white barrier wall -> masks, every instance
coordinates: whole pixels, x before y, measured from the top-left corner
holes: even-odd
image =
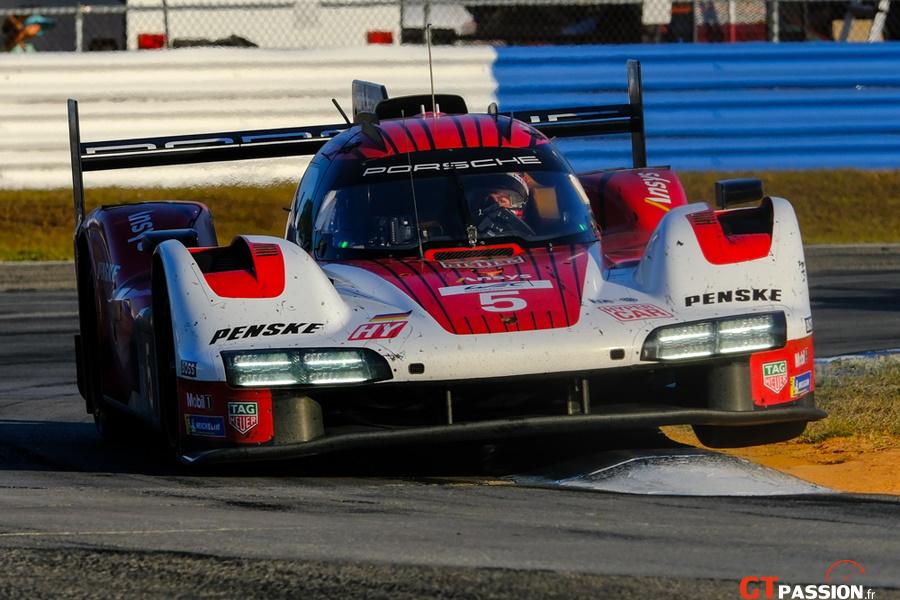
[[[196,49],[113,53],[0,55],[0,188],[55,188],[71,186],[66,111],[66,98],[79,99],[82,141],[89,141],[171,134],[213,132],[342,122],[330,99],[334,97],[350,112],[350,81],[355,78],[385,83],[391,96],[427,92],[430,87],[425,47],[369,47],[350,49],[285,51],[249,49]],[[266,183],[276,180],[297,180],[309,159],[290,158],[175,167],[157,167],[85,174],[86,185],[162,186],[169,187],[194,184]],[[473,110],[483,111],[494,98],[496,84],[491,73],[495,52],[491,47],[465,48],[434,48],[434,71],[436,91],[461,94]]]

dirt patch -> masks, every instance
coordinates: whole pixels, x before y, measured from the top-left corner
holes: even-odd
[[[888,494],[900,495],[900,436],[845,436],[831,438],[815,443],[801,440],[748,448],[717,450],[724,453],[741,457],[810,482],[836,490],[857,493]],[[689,427],[666,427],[664,431],[672,440],[703,448]]]

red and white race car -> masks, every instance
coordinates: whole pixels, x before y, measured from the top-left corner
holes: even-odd
[[[729,180],[718,185],[719,209],[688,203],[678,177],[667,167],[646,167],[639,65],[630,62],[628,104],[498,113],[493,104],[484,115],[469,113],[462,98],[446,94],[389,98],[383,86],[354,81],[353,123],[294,128],[82,143],[75,100],[69,103],[75,205],[80,334],[76,340],[79,388],[103,435],[128,434],[128,418],[140,418],[159,429],[176,455],[186,463],[284,458],[382,444],[476,440],[688,424],[710,446],[736,446],[790,439],[825,414],[814,406],[812,326],[802,243],[794,211],[786,199],[763,196],[758,180]],[[219,247],[208,207],[196,202],[150,202],[97,208],[85,216],[82,184],[84,171],[315,153],[297,188],[283,238],[246,235]],[[630,132],[635,167],[576,173],[547,136],[583,136]]]

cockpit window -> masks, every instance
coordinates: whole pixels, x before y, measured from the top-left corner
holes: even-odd
[[[548,147],[537,149],[490,149],[490,157],[478,157],[486,151],[465,150],[465,160],[459,158],[463,151],[444,151],[403,155],[360,163],[357,171],[337,180],[336,185],[322,198],[315,223],[315,251],[319,258],[335,259],[418,253],[419,241],[425,247],[447,247],[474,246],[513,241],[525,246],[556,242],[590,241],[597,236],[586,195],[571,170]]]

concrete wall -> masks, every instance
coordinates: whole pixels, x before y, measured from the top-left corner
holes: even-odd
[[[348,50],[289,51],[229,49],[190,49],[159,52],[11,55],[0,55],[0,182],[2,188],[65,187],[71,185],[66,114],[66,98],[79,99],[82,140],[89,141],[168,134],[209,132],[342,122],[330,99],[334,97],[350,111],[350,81],[355,78],[384,82],[391,96],[428,91],[429,81],[426,52],[423,47],[372,47]],[[194,182],[261,183],[277,179],[295,180],[305,167],[306,159],[285,159],[106,172],[86,174],[86,185],[182,185]],[[490,70],[494,57],[493,48],[443,48],[434,54],[435,84],[438,91],[455,91],[466,97],[473,109],[484,111],[493,98],[494,83]]]

